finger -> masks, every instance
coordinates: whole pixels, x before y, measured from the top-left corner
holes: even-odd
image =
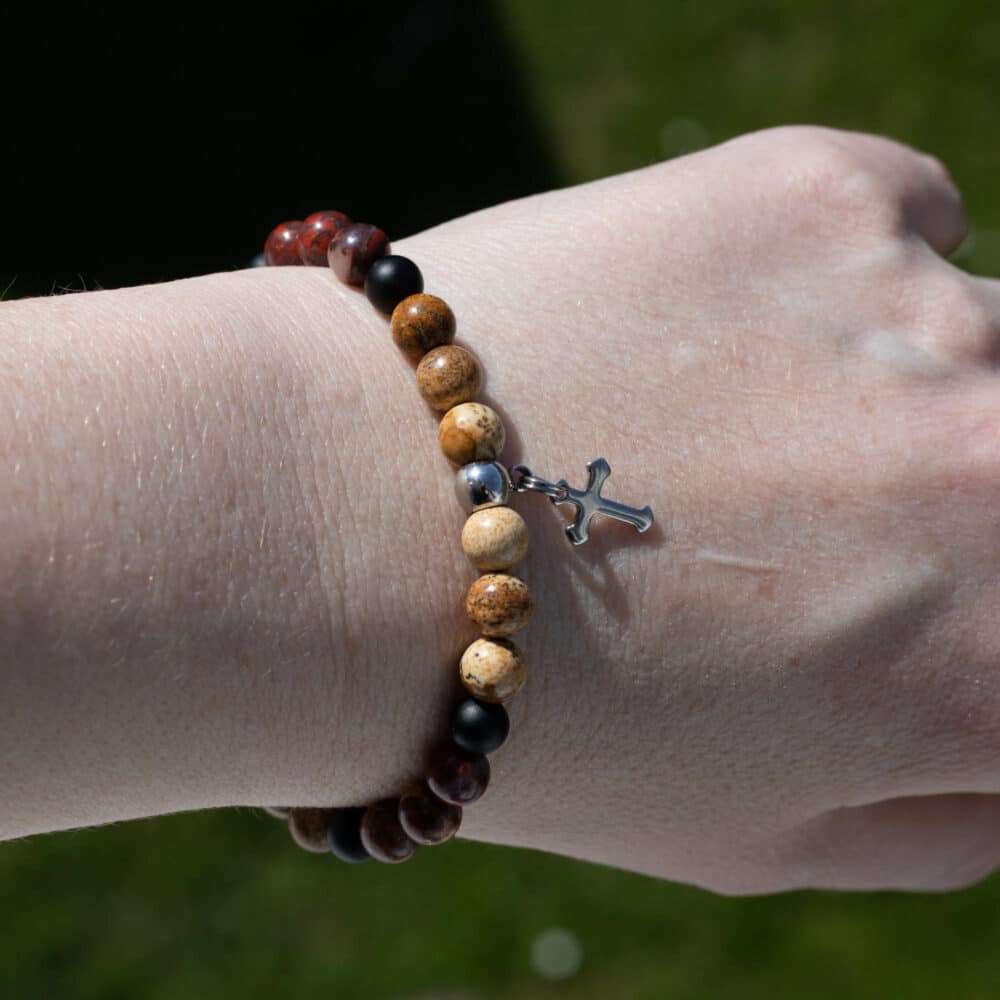
[[[816,818],[797,830],[794,844],[784,862],[794,881],[789,887],[865,890],[894,889],[914,891],[942,891],[960,888],[980,881],[1000,866],[1000,795],[957,794],[893,799],[864,806],[839,809]]]
[[[961,194],[943,163],[934,157],[923,154],[923,171],[916,171],[908,180],[908,184],[904,192],[904,213],[907,225],[910,230],[923,238],[940,256],[946,256],[954,252],[964,240],[968,232],[968,222],[964,211]]]
[[[953,252],[964,240],[968,227],[960,192],[943,162],[936,157],[885,137],[861,133],[832,132],[834,139],[845,151],[865,159],[870,169],[877,172],[891,188],[899,202],[903,229],[921,237],[940,255],[945,256]]]

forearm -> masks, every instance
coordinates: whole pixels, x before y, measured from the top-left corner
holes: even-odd
[[[240,803],[349,804],[392,792],[422,763],[429,735],[444,731],[455,678],[451,665],[471,636],[461,608],[470,569],[457,541],[461,523],[444,458],[436,451],[435,422],[412,387],[412,367],[393,349],[385,323],[364,300],[319,270],[288,269],[212,276],[174,284],[8,304],[0,308],[0,416],[3,474],[0,478],[0,664],[4,724],[0,733],[2,837],[180,809]]]

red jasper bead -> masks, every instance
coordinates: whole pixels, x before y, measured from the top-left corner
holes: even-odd
[[[335,275],[343,282],[357,286],[363,285],[369,269],[373,262],[389,252],[390,246],[387,236],[382,230],[367,224],[356,223],[342,229],[335,234],[328,247],[328,262]]]
[[[361,821],[360,832],[361,843],[370,855],[377,860],[387,863],[400,863],[410,858],[416,849],[416,845],[403,828],[398,817],[398,799],[382,799],[368,806]]]
[[[444,802],[434,795],[425,786],[402,796],[399,802],[399,818],[404,831],[419,845],[434,845],[442,843],[451,838],[457,831],[461,821],[462,811],[459,806]]]
[[[467,752],[453,745],[447,745],[434,752],[427,783],[432,792],[443,801],[456,805],[466,805],[479,799],[487,788],[490,777],[490,765],[485,755]]]
[[[302,225],[302,221],[287,221],[280,224],[274,228],[268,236],[264,248],[264,255],[267,264],[271,266],[300,265],[301,261],[298,248],[297,237]]]
[[[298,232],[298,253],[303,264],[314,266],[326,266],[328,262],[327,252],[331,239],[342,229],[352,224],[350,218],[342,212],[331,210],[323,210],[307,216]]]

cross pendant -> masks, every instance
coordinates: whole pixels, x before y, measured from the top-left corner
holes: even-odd
[[[646,530],[653,524],[653,514],[649,504],[640,509],[601,497],[601,488],[611,472],[608,462],[603,458],[598,458],[586,464],[589,475],[587,487],[583,490],[572,487],[563,479],[554,484],[533,474],[526,466],[516,465],[511,469],[511,473],[520,473],[519,478],[513,481],[514,489],[519,492],[530,490],[545,493],[553,504],[558,506],[569,504],[576,508],[576,515],[572,523],[565,526],[566,537],[576,546],[585,543],[589,537],[589,525],[592,518],[598,514],[633,525],[640,533]]]

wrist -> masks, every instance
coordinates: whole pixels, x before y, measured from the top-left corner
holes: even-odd
[[[316,408],[321,422],[311,428],[310,474],[305,479],[321,484],[315,524],[321,575],[338,583],[337,598],[331,602],[332,654],[323,696],[299,707],[314,737],[298,748],[309,755],[288,777],[292,792],[269,801],[310,805],[356,805],[395,795],[425,774],[429,749],[447,734],[451,712],[461,693],[457,669],[462,652],[479,634],[463,612],[465,593],[477,574],[458,542],[465,515],[454,494],[455,471],[435,443],[440,416],[414,393],[414,364],[393,348],[387,321],[355,294],[368,315],[345,338],[307,338],[316,348],[315,370],[332,385],[344,379],[343,340],[350,340],[355,382],[364,386],[363,397],[353,404],[356,418],[339,436],[329,434],[330,406]],[[509,744],[491,758],[495,774],[487,796],[464,814],[462,836],[516,841],[533,827],[528,818],[551,806],[565,790],[554,789],[540,761],[551,763],[569,788],[569,770],[578,766],[587,746],[574,731],[557,747],[552,736],[583,722],[595,705],[579,703],[595,690],[562,670],[560,623],[555,607],[552,620],[534,643],[535,626],[514,638],[538,670],[529,669],[528,693],[510,704],[513,726]],[[524,354],[521,330],[498,325],[476,300],[475,276],[468,275],[456,342],[472,348],[489,372],[517,368],[511,361]],[[566,559],[568,546],[559,527],[561,518],[542,505],[528,512],[529,501],[517,505],[547,535],[513,571],[530,583],[550,575],[551,555]],[[443,296],[458,301],[450,285],[462,281],[420,237],[397,249],[419,259]],[[517,386],[517,370],[494,380],[478,397],[501,411],[509,428],[518,426],[517,411],[502,405],[504,385]],[[516,433],[500,458],[506,465],[523,456]],[[302,269],[286,268],[288,285],[305,286]],[[322,301],[315,303],[314,321],[323,324],[326,309]],[[545,460],[547,441],[531,453]],[[330,277],[321,271],[323,297]]]
[[[382,545],[397,477],[388,471],[393,448],[377,439],[390,432],[414,454],[425,444],[397,411],[390,366],[376,348],[378,320],[358,297],[315,270],[245,271],[155,286],[7,304],[2,313],[4,367],[18,375],[4,390],[9,460],[18,473],[0,484],[6,549],[0,575],[19,601],[8,607],[2,632],[3,701],[9,713],[2,740],[7,818],[0,835],[11,836],[189,808],[258,802],[350,800],[394,779],[404,752],[392,741],[415,740],[416,720],[377,702],[389,691],[389,706],[425,702],[428,714],[446,711],[430,676],[420,686],[407,671],[406,649],[391,649],[379,629],[381,610],[432,617],[450,605],[384,574],[396,554]],[[444,517],[441,507],[419,500],[416,513]],[[444,550],[411,561],[432,566]]]

